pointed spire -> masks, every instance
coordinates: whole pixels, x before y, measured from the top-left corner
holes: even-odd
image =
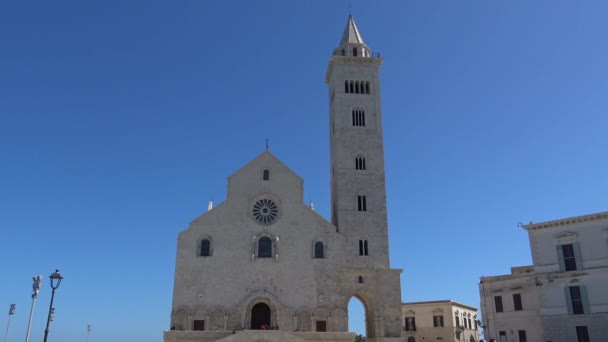
[[[355,23],[353,16],[349,14],[346,27],[344,31],[340,45],[349,44],[365,44],[363,40]]]
[[[333,55],[337,56],[354,57],[372,57],[371,49],[365,44],[352,15],[349,15],[343,35],[340,44],[336,50],[335,48]]]
[[[208,211],[212,210],[213,208],[213,202],[212,199],[209,203],[208,207]]]

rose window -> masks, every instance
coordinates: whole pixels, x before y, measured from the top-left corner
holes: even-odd
[[[253,212],[253,216],[258,223],[266,225],[273,223],[276,219],[278,215],[278,208],[276,204],[272,200],[268,199],[260,199],[254,204],[252,212]]]

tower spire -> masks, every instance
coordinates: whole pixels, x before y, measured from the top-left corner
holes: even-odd
[[[364,41],[355,22],[353,15],[349,15],[342,37],[340,44],[336,50],[334,50],[334,55],[340,56],[359,57],[371,57],[371,51]]]

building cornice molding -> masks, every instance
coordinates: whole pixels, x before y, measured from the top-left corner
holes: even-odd
[[[384,59],[380,57],[361,57],[339,56],[335,56],[335,55],[331,57],[326,74],[325,79],[325,83],[329,83],[331,75],[334,69],[334,65],[338,63],[341,64],[353,63],[354,64],[364,64],[381,65]]]
[[[592,214],[574,217],[567,218],[556,220],[537,223],[533,223],[525,225],[521,226],[528,231],[538,230],[566,226],[581,223],[600,220],[608,219],[608,212],[601,212]]]

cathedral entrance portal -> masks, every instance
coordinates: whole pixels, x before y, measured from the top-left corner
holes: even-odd
[[[251,329],[258,330],[262,329],[262,325],[267,325],[265,326],[270,327],[271,319],[271,309],[267,304],[263,303],[259,303],[254,305],[251,312]]]

